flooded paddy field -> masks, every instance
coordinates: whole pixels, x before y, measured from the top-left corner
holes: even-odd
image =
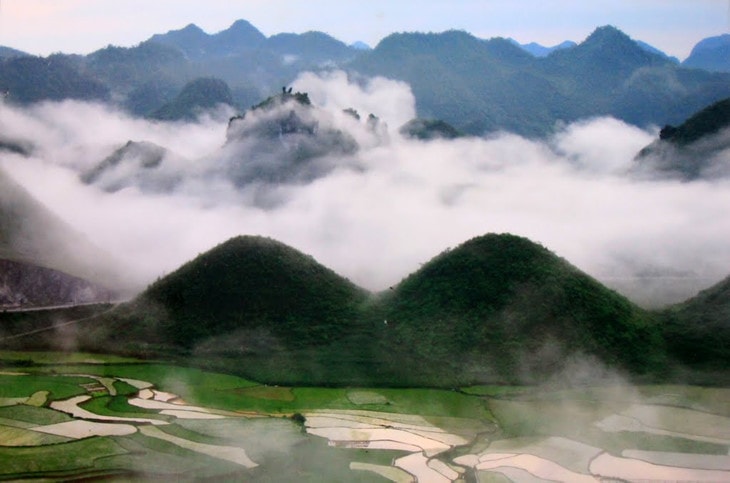
[[[449,389],[313,388],[268,386],[232,376],[158,363],[79,356],[55,360],[46,353],[39,361],[30,353],[23,357],[35,362],[0,370],[0,480],[104,478],[141,481],[159,479],[194,480],[206,478],[257,481],[384,481],[409,482],[506,481],[601,481],[612,478],[627,481],[730,481],[730,389],[677,385],[587,387],[557,390],[534,387],[477,387]]]

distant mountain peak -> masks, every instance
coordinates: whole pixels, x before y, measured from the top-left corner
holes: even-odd
[[[366,43],[361,41],[357,41],[349,45],[351,46],[349,47],[359,50],[371,50],[371,47]]]
[[[544,46],[536,42],[531,42],[527,44],[522,44],[515,40],[510,38],[508,40],[525,51],[536,57],[545,57],[555,51],[575,47],[577,44],[573,41],[567,40],[553,46]]]
[[[610,25],[607,25],[596,28],[582,44],[604,44],[608,42],[628,42],[635,43],[629,36],[615,26]]]
[[[182,29],[179,30],[182,32],[190,32],[201,33],[205,34],[205,32],[199,27],[195,24],[191,23],[187,25]]]
[[[730,72],[730,34],[724,34],[722,35],[706,38],[697,43],[691,52],[688,58],[683,62],[683,66],[691,68],[698,68],[716,72]]]

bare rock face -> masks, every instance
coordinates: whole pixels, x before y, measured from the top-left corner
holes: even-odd
[[[55,270],[26,263],[7,260],[0,260],[0,309],[13,308],[36,307],[102,302],[107,302],[114,299],[115,295],[109,290],[86,280]]]

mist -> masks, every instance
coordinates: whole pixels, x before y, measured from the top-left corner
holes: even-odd
[[[69,101],[41,104],[25,109],[0,105],[0,126],[3,138],[32,144],[30,155],[1,152],[0,167],[57,215],[117,259],[137,290],[232,236],[247,234],[271,236],[304,252],[363,287],[376,291],[388,288],[445,249],[487,232],[509,232],[532,239],[641,305],[655,307],[684,300],[730,274],[730,179],[685,182],[665,177],[632,176],[636,153],[656,138],[658,129],[642,130],[610,118],[597,118],[559,127],[550,139],[532,140],[501,132],[485,138],[421,141],[402,138],[397,129],[415,115],[415,98],[406,84],[382,78],[353,80],[343,73],[302,74],[293,88],[310,94],[319,126],[351,135],[359,147],[354,153],[318,158],[323,167],[312,176],[275,183],[255,179],[243,185],[233,183],[222,168],[232,158],[245,163],[258,155],[245,143],[237,147],[225,138],[231,111],[224,109],[205,115],[193,123],[163,123],[132,118],[110,106]],[[172,189],[152,192],[132,183],[112,192],[97,184],[84,184],[80,177],[130,140],[156,143],[174,153],[163,160],[181,179]],[[369,130],[365,119],[371,112],[382,120],[380,131]],[[359,121],[341,112],[351,106],[364,118]]]

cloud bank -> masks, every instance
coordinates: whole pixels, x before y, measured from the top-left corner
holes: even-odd
[[[635,154],[654,139],[656,132],[647,132],[606,117],[563,126],[549,140],[530,140],[506,133],[480,138],[424,142],[400,138],[397,127],[415,115],[415,101],[407,85],[385,79],[351,82],[343,72],[320,77],[305,73],[294,83],[296,89],[309,92],[314,105],[320,106],[328,124],[356,138],[360,149],[347,160],[308,182],[273,185],[258,183],[237,187],[224,176],[208,176],[231,154],[225,149],[228,113],[206,116],[191,124],[153,122],[134,119],[107,106],[74,102],[47,103],[24,109],[0,105],[0,127],[5,138],[29,141],[35,146],[30,156],[0,152],[0,167],[67,222],[123,262],[138,289],[226,239],[243,233],[271,236],[309,254],[332,269],[371,290],[384,290],[448,247],[488,232],[509,232],[533,239],[636,302],[653,306],[680,301],[730,274],[730,181],[726,180],[685,182],[663,179],[638,179],[630,175]],[[79,177],[130,140],[153,142],[177,154],[175,166],[185,181],[169,192],[147,193],[132,185],[112,193],[81,182]],[[366,117],[371,111],[389,126],[386,139],[368,133],[365,124],[341,113],[345,107],[353,107]],[[263,193],[277,201],[265,207],[252,201]],[[244,164],[255,152],[240,156]]]

